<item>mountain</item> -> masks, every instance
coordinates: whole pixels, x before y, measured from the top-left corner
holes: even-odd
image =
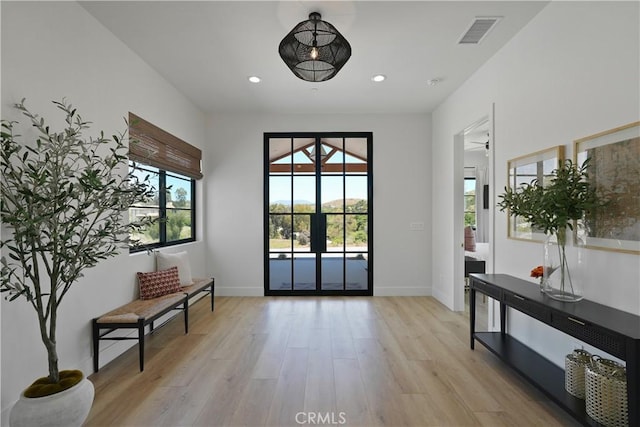
[[[337,207],[342,205],[342,199],[337,199],[327,202],[323,203],[322,206],[327,207]],[[294,205],[312,205],[315,203],[307,200],[296,200],[292,201]],[[349,198],[345,200],[346,206],[354,205],[361,201],[362,199]],[[279,204],[288,206],[292,203],[288,200],[277,200],[271,204]]]
[[[309,205],[315,203],[310,201],[304,200],[294,200],[293,203],[295,205]],[[278,200],[272,203],[273,204],[279,204],[283,205],[288,206],[291,204],[291,200]]]

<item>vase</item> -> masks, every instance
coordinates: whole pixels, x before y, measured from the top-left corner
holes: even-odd
[[[567,246],[567,230],[565,229],[557,232],[558,233],[548,235],[544,244],[543,289],[544,293],[550,297],[557,300],[569,302],[576,302],[583,298],[582,284],[584,280],[583,274],[584,266],[581,246]]]
[[[20,398],[12,408],[10,414],[10,427],[42,427],[46,426],[67,427],[81,427],[88,416],[94,399],[94,385],[84,377],[79,383],[68,389],[55,394],[36,398],[28,398],[21,394]]]

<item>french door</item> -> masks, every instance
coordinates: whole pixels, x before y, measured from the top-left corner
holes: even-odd
[[[264,133],[265,184],[264,189],[264,277],[265,295],[373,295],[372,243],[373,239],[372,206],[372,132],[328,133]]]

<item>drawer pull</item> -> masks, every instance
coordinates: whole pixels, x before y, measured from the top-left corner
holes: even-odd
[[[567,317],[568,319],[569,320],[573,322],[582,325],[580,326],[585,326],[587,325],[583,322],[579,320],[575,319],[571,317]]]
[[[526,300],[525,298],[518,295],[513,294],[512,296],[517,299],[521,301],[525,301]]]

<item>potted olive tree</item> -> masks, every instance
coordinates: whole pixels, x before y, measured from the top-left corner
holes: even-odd
[[[508,210],[509,214],[519,216],[527,220],[533,228],[543,231],[548,236],[545,244],[543,274],[544,292],[554,299],[566,301],[578,301],[584,297],[578,289],[579,285],[572,275],[577,266],[571,264],[567,255],[567,243],[575,224],[606,204],[598,196],[595,188],[589,180],[588,171],[589,158],[581,166],[576,165],[570,160],[565,160],[560,167],[553,171],[551,179],[543,185],[536,178],[527,184],[523,184],[514,189],[506,187],[504,193],[498,196],[502,200],[497,204],[501,211]]]
[[[73,106],[64,100],[54,103],[64,115],[66,124],[60,132],[53,131],[45,120],[25,107],[24,99],[14,107],[27,118],[33,130],[22,129],[37,136],[27,142],[16,133],[18,122],[2,120],[0,170],[1,220],[10,237],[1,241],[2,269],[0,289],[9,301],[24,300],[32,307],[36,315],[42,341],[48,355],[48,376],[39,379],[26,389],[11,413],[11,425],[80,425],[88,415],[93,399],[93,385],[84,378],[81,371],[60,371],[56,342],[59,310],[64,297],[83,275],[83,271],[116,254],[127,244],[130,230],[148,226],[150,219],[128,222],[124,216],[130,205],[153,197],[153,189],[147,180],[139,180],[128,168],[126,132],[106,138],[102,131],[95,137],[84,136],[91,124],[82,119]],[[59,400],[69,400],[68,405]]]

